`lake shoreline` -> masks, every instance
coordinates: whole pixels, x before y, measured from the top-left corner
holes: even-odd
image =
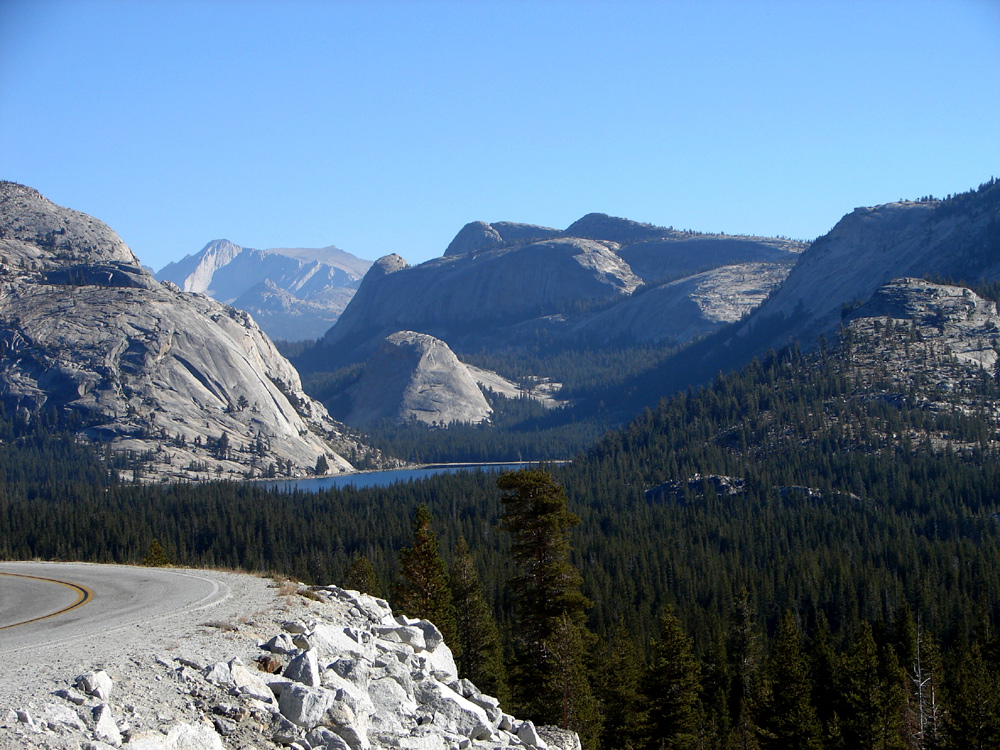
[[[477,470],[490,471],[508,470],[545,465],[566,465],[570,460],[550,460],[548,461],[518,461],[437,463],[416,465],[405,468],[386,470],[368,470],[336,474],[318,477],[254,480],[272,489],[289,492],[297,490],[312,492],[349,487],[360,489],[379,487],[388,487],[399,482],[419,481],[444,473],[455,473],[465,470],[473,471]]]

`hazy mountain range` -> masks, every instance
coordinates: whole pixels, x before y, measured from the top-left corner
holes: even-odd
[[[157,279],[172,281],[184,291],[202,293],[251,313],[256,321],[272,338],[291,340],[319,338],[335,322],[350,300],[371,263],[333,246],[322,248],[278,248],[263,250],[243,247],[226,240],[213,240],[197,253],[163,267],[156,275]]]
[[[1000,187],[995,181],[948,200],[905,201],[855,210],[811,245],[784,239],[697,234],[591,213],[563,230],[509,222],[467,224],[439,258],[414,266],[391,254],[371,264],[334,248],[259,251],[220,241],[161,270],[162,284],[147,273],[113,231],[91,217],[53,205],[30,188],[3,182],[0,223],[4,294],[0,318],[0,393],[8,407],[28,418],[42,408],[81,415],[81,433],[122,448],[162,452],[158,476],[207,476],[208,472],[309,471],[322,454],[334,468],[351,470],[342,452],[369,462],[382,460],[335,423],[301,388],[298,374],[254,323],[258,317],[277,327],[282,315],[299,332],[327,325],[311,305],[329,310],[337,291],[354,295],[322,339],[295,359],[312,377],[332,373],[322,397],[347,421],[359,425],[382,419],[438,425],[490,422],[499,397],[574,411],[612,403],[624,418],[668,393],[697,384],[793,341],[810,348],[901,276],[979,285],[1000,279]],[[577,369],[607,352],[617,352],[620,375],[598,369],[565,396],[552,372],[559,358],[576,357]],[[646,365],[627,367],[652,346],[660,347]],[[483,353],[493,353],[496,364],[482,367]]]

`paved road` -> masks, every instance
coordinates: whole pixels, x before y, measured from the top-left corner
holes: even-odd
[[[104,637],[107,633],[124,628],[140,626],[184,612],[193,612],[216,605],[230,596],[229,586],[213,577],[210,572],[74,563],[19,563],[0,563],[0,655],[28,649],[35,649]]]

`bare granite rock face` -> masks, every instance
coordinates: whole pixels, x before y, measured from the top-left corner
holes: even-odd
[[[383,337],[399,330],[415,330],[449,340],[457,330],[485,332],[484,326],[508,325],[578,301],[608,300],[631,294],[642,282],[616,253],[611,243],[575,238],[564,238],[495,249],[488,252],[450,255],[410,267],[398,255],[380,259],[367,274],[355,296],[334,327],[325,335],[323,345],[363,345],[370,351]]]
[[[560,405],[553,396],[560,386],[548,382],[534,383],[530,389],[523,388],[494,373],[462,363],[445,342],[428,335],[409,331],[399,331],[387,337],[373,356],[367,360],[363,373],[346,395],[352,405],[344,420],[350,425],[363,425],[383,418],[402,423],[416,421],[443,427],[452,423],[480,423],[488,420],[493,411],[483,392],[488,390],[508,398],[532,398],[550,407]]]
[[[571,329],[572,336],[596,343],[609,343],[625,338],[632,341],[685,343],[739,320],[756,308],[786,277],[791,267],[788,263],[747,263],[723,266],[648,289],[608,309],[586,318]]]
[[[952,200],[902,201],[855,210],[841,219],[828,234],[814,241],[779,289],[757,309],[744,327],[743,336],[783,318],[784,324],[776,327],[779,336],[760,344],[761,349],[798,338],[807,347],[820,335],[836,331],[845,312],[869,300],[877,288],[897,278],[933,276],[968,281],[1000,279],[1000,185],[994,181]]]
[[[258,476],[275,471],[296,476],[307,475],[323,455],[334,473],[353,470],[340,454],[348,450],[367,451],[303,392],[297,372],[247,314],[199,294],[184,293],[175,285],[156,281],[110,228],[90,216],[54,205],[32,189],[5,181],[0,187],[0,395],[9,411],[28,421],[42,408],[78,416],[81,435],[142,457],[142,479],[155,480]]]
[[[712,235],[684,232],[600,214],[589,214],[562,231],[530,224],[473,222],[464,226],[448,247],[443,257],[410,267],[397,254],[378,260],[366,276],[359,290],[306,366],[318,369],[364,357],[387,335],[399,330],[419,331],[447,341],[457,351],[472,350],[499,343],[515,343],[536,335],[566,343],[592,336],[599,342],[685,341],[705,335],[756,306],[795,263],[806,244],[785,239]]]
[[[278,248],[263,250],[243,247],[226,240],[216,240],[209,243],[199,252],[167,265],[156,274],[157,279],[175,282],[184,291],[202,293],[251,313],[270,337],[295,341],[320,337],[337,319],[352,297],[371,263],[333,246],[324,248]]]
[[[561,234],[559,230],[535,225],[510,222],[497,222],[490,224],[476,220],[465,225],[451,242],[445,251],[445,255],[459,255],[471,252],[481,252],[515,244],[549,239]]]
[[[982,400],[974,397],[983,372],[995,377],[1000,356],[1000,317],[995,304],[960,286],[938,284],[915,278],[901,278],[884,285],[875,291],[870,301],[849,314],[845,319],[851,338],[851,356],[857,370],[866,373],[868,390],[885,394],[918,391],[941,399],[933,408],[946,409],[961,408],[964,401],[974,405]]]
[[[376,353],[366,364],[365,372],[354,391],[354,407],[347,422],[351,424],[363,424],[385,418],[403,422],[415,420],[430,424],[447,424],[453,422],[479,423],[488,419],[492,411],[476,381],[445,343],[428,335],[402,330],[387,337]]]

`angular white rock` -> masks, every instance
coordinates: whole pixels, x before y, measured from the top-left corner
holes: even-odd
[[[110,676],[103,670],[96,670],[79,676],[76,681],[77,686],[87,694],[106,701],[109,698],[113,688],[113,682]]]
[[[205,724],[195,725],[184,723],[178,723],[170,728],[166,735],[159,732],[146,732],[132,738],[127,745],[129,750],[223,750],[224,748],[220,737],[213,728]]]
[[[319,687],[310,687],[291,682],[282,690],[278,703],[280,712],[286,719],[299,726],[310,730],[327,721],[327,713],[337,705],[337,697],[335,692]]]
[[[548,744],[550,750],[581,750],[581,744],[579,736],[576,733],[553,726],[543,726],[537,728],[538,735]]]
[[[230,672],[232,676],[233,684],[240,696],[269,704],[274,701],[273,694],[267,683],[262,678],[259,673],[250,670],[237,659],[232,659],[229,664]]]
[[[316,653],[313,649],[301,653],[293,659],[283,671],[282,675],[289,680],[297,682],[312,687],[317,687],[321,685],[320,673]]]
[[[489,739],[493,733],[492,723],[482,708],[472,703],[448,687],[432,679],[425,679],[415,684],[414,692],[417,702],[433,713],[432,723],[436,726],[474,740]]]
[[[113,716],[113,713],[110,705],[106,703],[102,703],[94,709],[93,716],[95,722],[94,733],[95,737],[100,740],[117,747],[121,746],[122,742],[122,736]]]
[[[75,711],[64,705],[48,703],[43,705],[41,712],[38,718],[38,723],[43,724],[54,731],[71,730],[83,731],[87,726]]]
[[[532,721],[528,720],[523,722],[519,727],[516,736],[523,742],[528,745],[544,750],[547,746],[546,742],[540,737]]]

